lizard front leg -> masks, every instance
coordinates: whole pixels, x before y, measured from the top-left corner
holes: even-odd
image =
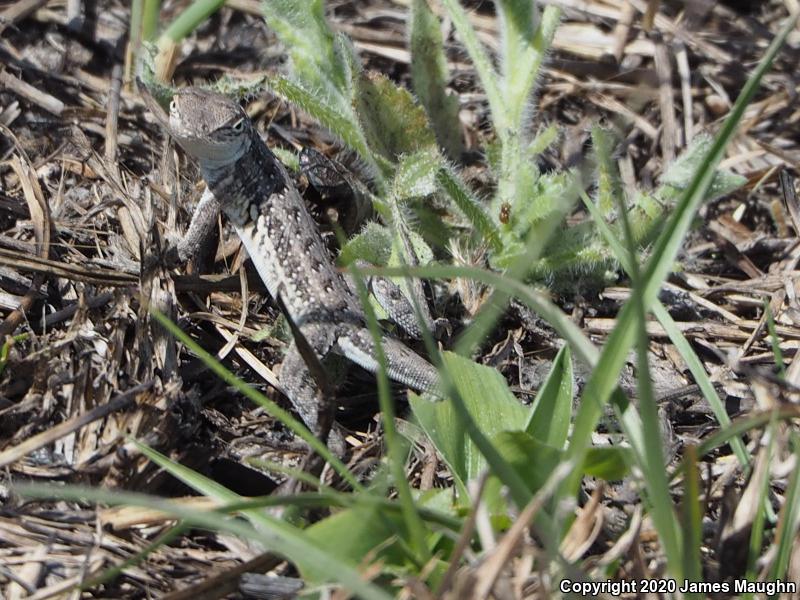
[[[211,191],[206,187],[192,215],[188,229],[184,236],[176,241],[172,240],[174,247],[170,249],[173,254],[170,259],[180,263],[185,263],[198,254],[201,248],[209,238],[217,222],[221,209],[220,204]]]

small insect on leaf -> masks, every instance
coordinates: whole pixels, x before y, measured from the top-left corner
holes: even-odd
[[[507,202],[501,204],[498,218],[501,224],[508,224],[510,220],[511,204]]]

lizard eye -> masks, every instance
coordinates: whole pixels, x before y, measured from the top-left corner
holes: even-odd
[[[177,105],[175,100],[173,99],[170,103],[170,112],[176,112],[177,108]]]
[[[240,119],[232,125],[233,130],[237,132],[239,132],[243,131],[244,127],[244,119]]]

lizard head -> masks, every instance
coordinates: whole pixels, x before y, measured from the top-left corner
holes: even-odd
[[[249,149],[253,124],[239,104],[224,95],[198,88],[186,88],[176,92],[170,105],[169,118],[169,130],[187,153],[199,160],[202,165],[221,165],[233,163]]]

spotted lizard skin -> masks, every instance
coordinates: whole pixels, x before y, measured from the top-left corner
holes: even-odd
[[[175,93],[170,107],[169,130],[184,150],[197,161],[213,199],[204,195],[205,202],[217,202],[234,227],[271,296],[280,300],[320,360],[332,352],[342,355],[371,372],[378,370],[373,339],[365,325],[365,317],[357,298],[333,263],[316,225],[284,167],[262,140],[251,121],[238,103],[222,95],[198,88],[185,88]],[[382,340],[389,378],[420,391],[436,391],[438,383],[437,372],[433,366],[395,338],[385,335]],[[316,386],[293,343],[282,365],[280,381],[296,410],[312,431],[316,430],[318,415]]]

